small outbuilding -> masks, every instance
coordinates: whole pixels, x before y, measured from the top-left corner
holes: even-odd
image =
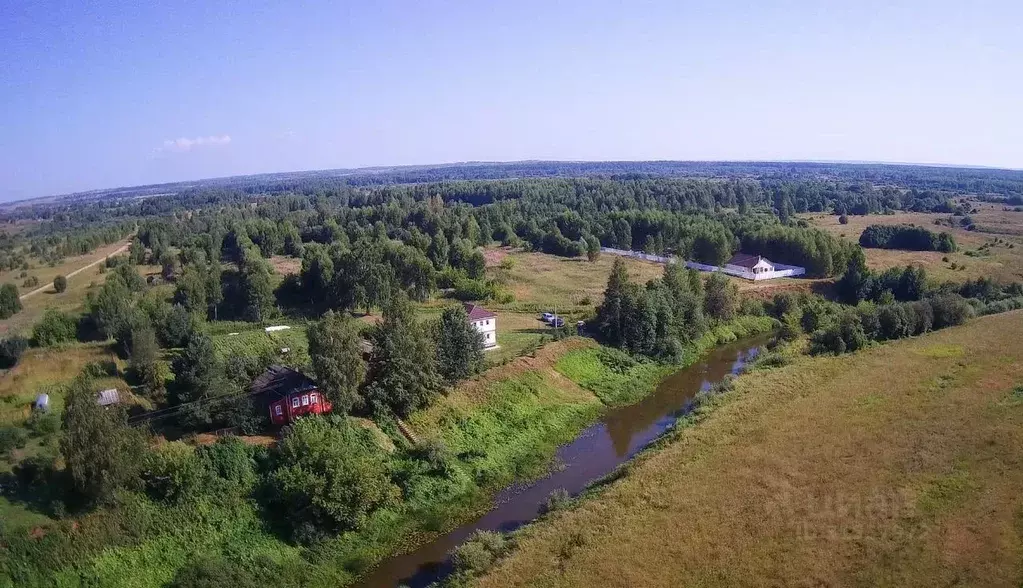
[[[37,396],[33,404],[33,409],[40,412],[48,412],[50,407],[50,399],[48,394],[42,393]]]
[[[97,404],[104,407],[112,406],[120,403],[120,398],[118,390],[114,388],[98,391],[97,398]]]
[[[254,380],[250,388],[250,395],[269,413],[270,421],[275,425],[288,425],[299,417],[311,414],[325,414],[332,411],[332,406],[313,380],[301,372],[282,365],[272,365],[262,374]]]

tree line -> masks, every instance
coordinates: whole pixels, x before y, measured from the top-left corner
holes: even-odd
[[[911,225],[881,225],[876,224],[867,226],[860,235],[859,242],[862,247],[871,248],[897,249],[919,251],[926,251],[955,252],[958,248],[954,237],[948,232],[935,233],[923,227]]]

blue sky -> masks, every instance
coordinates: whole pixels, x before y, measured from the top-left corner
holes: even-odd
[[[178,0],[174,2],[36,2],[4,0],[0,12],[0,200],[89,189],[249,173],[379,165],[534,159],[810,159],[916,162],[1023,167],[1023,7],[1018,1],[694,1],[436,2],[230,2]]]

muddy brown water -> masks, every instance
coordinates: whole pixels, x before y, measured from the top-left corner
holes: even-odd
[[[609,410],[597,422],[583,430],[574,440],[559,447],[547,476],[539,479],[511,484],[496,495],[491,509],[483,515],[409,552],[387,558],[365,576],[357,585],[362,588],[395,587],[421,588],[443,579],[453,571],[449,553],[477,530],[512,531],[534,520],[541,514],[549,496],[556,490],[563,490],[574,496],[630,459],[665,432],[692,407],[692,400],[698,391],[709,388],[729,374],[735,373],[757,353],[757,349],[768,341],[769,336],[760,336],[716,348],[694,364],[665,378],[654,392],[636,404]]]

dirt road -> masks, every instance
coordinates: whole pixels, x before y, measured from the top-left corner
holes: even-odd
[[[109,254],[104,256],[97,260],[75,270],[67,274],[65,277],[69,279],[83,271],[106,261],[106,258],[119,254],[127,250],[130,246],[130,241]],[[20,296],[21,301],[34,295],[45,291],[53,287],[52,282]]]

